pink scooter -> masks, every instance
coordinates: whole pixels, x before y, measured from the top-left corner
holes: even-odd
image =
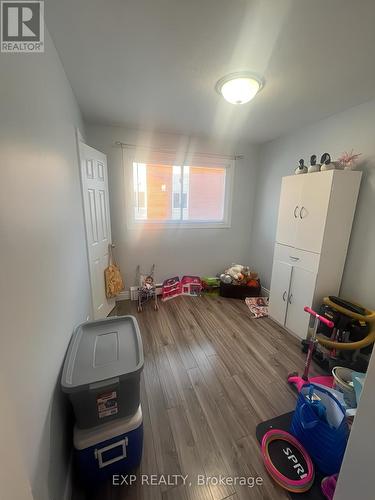
[[[320,376],[309,378],[308,376],[313,354],[316,344],[319,342],[317,338],[317,331],[320,321],[330,328],[334,328],[334,323],[318,314],[306,305],[303,310],[315,318],[312,334],[308,341],[308,350],[303,375],[299,377],[297,372],[294,372],[288,376],[288,383],[293,384],[299,392],[304,385],[308,383],[317,383],[332,388],[333,384],[333,376]]]

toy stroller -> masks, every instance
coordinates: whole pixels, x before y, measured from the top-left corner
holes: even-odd
[[[156,312],[159,308],[158,303],[155,283],[154,278],[155,264],[153,264],[150,273],[147,275],[140,273],[140,266],[137,266],[138,297],[137,311],[141,313],[143,309],[143,305],[153,299],[154,301],[154,309]]]

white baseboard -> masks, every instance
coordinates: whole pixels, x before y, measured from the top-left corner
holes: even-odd
[[[128,290],[121,291],[120,294],[116,296],[116,301],[131,300],[137,300],[137,287],[132,287]]]
[[[125,290],[121,292],[120,293],[116,298],[116,301],[129,300],[131,300],[136,301],[138,297],[138,293],[137,291],[138,287],[131,287],[130,290]],[[262,296],[264,296],[269,297],[270,293],[270,291],[266,288],[262,286],[261,289]],[[161,295],[162,291],[162,284],[158,284],[156,285],[157,295]]]
[[[125,290],[121,292],[120,293],[120,294],[116,296],[116,301],[129,300],[130,298],[130,292],[129,290]]]
[[[129,300],[137,301],[138,297],[138,287],[136,286],[131,286],[129,290],[125,290],[121,292],[120,293],[116,298],[116,301]],[[156,291],[157,295],[161,295],[162,291],[162,284],[156,284]]]

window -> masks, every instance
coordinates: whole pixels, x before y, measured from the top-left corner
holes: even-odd
[[[175,165],[166,161],[144,162],[132,161],[133,192],[132,197],[132,224],[143,223],[170,225],[183,225],[187,227],[197,227],[201,226],[210,227],[227,227],[230,222],[230,201],[233,170],[233,162],[229,160],[212,158],[210,160],[194,158],[194,162],[187,165]]]

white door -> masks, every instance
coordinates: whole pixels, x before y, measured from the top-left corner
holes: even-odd
[[[312,174],[302,175],[303,183],[299,209],[297,219],[297,229],[295,239],[295,247],[300,249],[318,253],[321,253],[324,232],[331,192],[332,180],[332,171]]]
[[[293,267],[291,279],[291,283],[288,298],[288,305],[285,326],[302,339],[306,338],[310,316],[304,311],[304,306],[312,306],[316,280],[316,273],[297,267]]]
[[[295,246],[295,240],[299,215],[300,205],[304,174],[300,175],[283,177],[282,182],[279,207],[276,240],[276,242],[286,245]]]
[[[279,323],[284,325],[286,316],[288,302],[287,301],[289,293],[290,282],[292,269],[292,266],[286,263],[276,260],[275,259],[273,266],[271,284],[270,292],[269,315]]]
[[[108,265],[109,251],[109,245],[112,245],[109,204],[107,166],[106,155],[81,142],[79,144],[80,153],[82,185],[83,195],[85,222],[91,286],[92,300],[94,319],[99,319],[107,316],[113,308],[115,304],[114,300],[107,300],[105,294],[104,271]]]

